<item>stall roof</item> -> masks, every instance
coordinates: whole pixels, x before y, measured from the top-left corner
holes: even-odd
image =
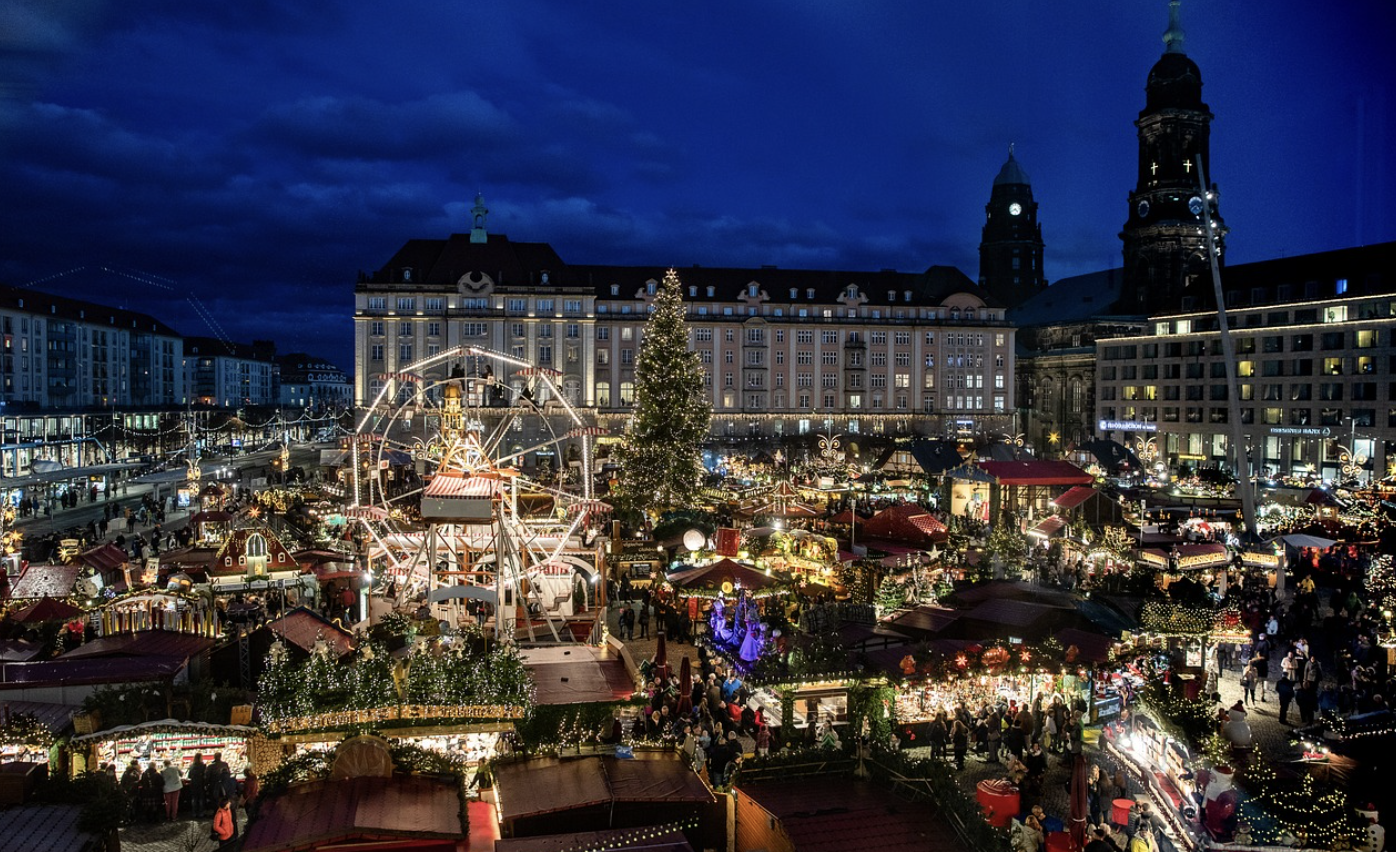
[[[310,849],[351,841],[372,842],[406,838],[463,839],[461,804],[454,784],[414,775],[395,775],[388,778],[353,778],[335,781],[325,780],[298,785],[262,804],[260,818],[248,827],[242,852],[263,852]]]
[[[851,849],[876,849],[882,852],[961,852],[965,848],[947,822],[925,806],[903,801],[876,788],[868,781],[851,781],[843,778],[816,777],[744,784],[740,792],[778,819],[798,852],[840,852]]]
[[[603,648],[580,645],[566,645],[523,649],[520,654],[533,679],[536,691],[535,700],[538,705],[555,705],[629,700],[635,690],[635,682],[619,653],[609,647]]]
[[[1093,488],[1086,486],[1074,486],[1052,502],[1058,507],[1064,509],[1070,509],[1079,506],[1098,492]]]
[[[1002,599],[985,601],[963,615],[964,619],[991,623],[1011,627],[1028,627],[1035,624],[1054,608],[1026,601]]]
[[[107,636],[90,641],[58,657],[56,661],[64,661],[95,658],[126,657],[163,657],[185,659],[195,656],[215,645],[215,639],[193,634],[162,630],[146,630],[135,633]]]
[[[1054,460],[1034,460],[1030,461],[996,461],[980,462],[978,466],[1002,485],[1041,486],[1064,486],[1089,485],[1094,482],[1094,478],[1069,462]]]
[[[55,660],[5,665],[4,671],[5,686],[16,685],[24,686],[121,683],[162,680],[173,677],[185,666],[187,659],[170,657],[145,657],[141,658],[118,658]]]
[[[882,622],[882,626],[899,633],[912,636],[937,633],[956,621],[962,613],[947,608],[923,606],[914,609],[898,613],[888,620]]]
[[[77,825],[83,809],[80,805],[26,805],[4,810],[4,848],[32,852],[88,852],[106,848],[99,837],[79,829]]]
[[[42,656],[44,649],[42,644],[22,639],[6,639],[0,641],[0,663],[15,662],[27,662]]]
[[[682,832],[676,829],[666,830],[662,827],[643,826],[635,828],[622,828],[522,838],[512,838],[497,840],[494,845],[495,852],[576,852],[580,850],[607,850],[644,849],[650,852],[693,852],[693,848]]]
[[[119,726],[73,738],[74,743],[82,742],[133,738],[156,732],[175,732],[201,733],[226,737],[251,736],[257,732],[256,728],[238,725],[226,725],[170,719],[164,719],[136,724]]]
[[[43,597],[13,613],[11,617],[16,623],[25,624],[36,624],[54,621],[63,621],[84,615],[84,610],[60,600],[49,597]]]
[[[751,590],[765,589],[777,585],[780,581],[752,567],[727,559],[723,559],[717,562],[668,574],[668,580],[678,589],[719,589],[725,583],[730,583],[735,587]]]
[[[1035,535],[1045,538],[1049,538],[1061,532],[1066,524],[1065,519],[1054,515],[1044,519],[1028,530],[1028,535]]]
[[[335,651],[337,657],[341,658],[354,650],[355,645],[352,633],[305,607],[295,607],[267,625],[267,629],[287,642],[306,652],[312,651],[318,638],[323,637]]]
[[[3,704],[12,716],[21,714],[34,716],[38,721],[55,734],[62,734],[71,728],[73,715],[81,708],[77,706],[57,703],[5,700]]]
[[[29,566],[11,588],[8,598],[15,599],[27,599],[47,597],[66,598],[73,594],[75,584],[82,570],[81,565],[63,565],[42,564]]]
[[[1077,647],[1079,653],[1078,661],[1098,663],[1108,662],[1110,658],[1110,651],[1114,641],[1111,637],[1101,634],[1075,628],[1066,628],[1055,633],[1055,638],[1060,642],[1063,648]]]
[[[885,539],[893,542],[922,547],[929,547],[946,540],[948,536],[947,528],[925,509],[913,502],[889,507],[879,512],[863,525],[863,532],[867,539]]]
[[[544,758],[499,765],[494,771],[500,792],[502,820],[510,820],[618,802],[676,802],[711,803],[716,800],[704,783],[678,758],[622,760],[608,757],[582,757],[568,759]]]

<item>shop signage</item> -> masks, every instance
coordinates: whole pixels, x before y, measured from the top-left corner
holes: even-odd
[[[1141,432],[1158,432],[1157,423],[1125,420],[1112,420],[1100,419],[1098,423],[1098,430],[1103,432],[1108,431]]]
[[[523,707],[512,705],[397,705],[384,707],[323,713],[281,720],[269,720],[263,725],[269,734],[341,727],[392,721],[471,719],[522,719],[524,714]]]
[[[1331,429],[1327,427],[1303,427],[1281,426],[1273,426],[1268,429],[1270,435],[1317,437],[1328,437],[1331,433]]]

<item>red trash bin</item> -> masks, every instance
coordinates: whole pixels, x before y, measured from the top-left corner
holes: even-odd
[[[1071,836],[1068,832],[1054,832],[1046,835],[1046,848],[1047,852],[1074,852]]]
[[[1112,801],[1111,821],[1117,825],[1123,826],[1128,825],[1130,812],[1135,803],[1134,799],[1124,798],[1117,798]]]
[[[976,798],[985,814],[986,822],[996,827],[1005,828],[1009,826],[1013,818],[1019,814],[1021,807],[1020,793],[1017,787],[1005,780],[985,780],[978,783]]]

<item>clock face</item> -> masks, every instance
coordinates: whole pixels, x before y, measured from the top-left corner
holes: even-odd
[[[1144,218],[1148,216],[1150,209],[1150,203],[1146,200],[1139,200],[1137,207],[1137,213],[1140,218]]]
[[[1020,204],[1016,202],[1009,204],[1008,211],[1010,215],[1017,216],[1021,214],[1022,208]]]
[[[1200,215],[1203,211],[1203,203],[1199,196],[1192,196],[1188,202],[1188,208],[1193,215]]]

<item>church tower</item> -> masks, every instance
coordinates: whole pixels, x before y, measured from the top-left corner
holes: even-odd
[[[1223,258],[1226,229],[1219,212],[1218,191],[1213,182],[1204,195],[1199,182],[1199,168],[1214,173],[1209,150],[1210,111],[1201,98],[1202,83],[1199,68],[1183,51],[1183,34],[1179,19],[1180,0],[1170,0],[1169,26],[1164,35],[1165,51],[1150,71],[1146,86],[1146,105],[1136,121],[1139,144],[1137,187],[1129,194],[1129,215],[1120,236],[1123,241],[1124,277],[1123,310],[1144,313],[1200,308],[1214,301],[1206,245],[1204,210],[1213,218],[1219,264]]]
[[[1043,273],[1043,242],[1037,217],[1038,205],[1033,199],[1029,177],[1016,160],[1011,144],[1007,160],[994,180],[981,238],[979,284],[1007,307],[1015,307],[1039,292],[1047,286]]]

